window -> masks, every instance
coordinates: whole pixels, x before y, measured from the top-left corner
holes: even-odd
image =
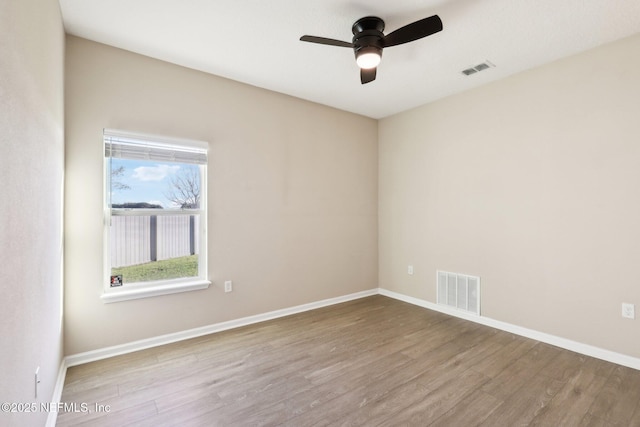
[[[105,129],[103,134],[105,159],[105,291],[102,298],[106,303],[206,288],[211,284],[207,279],[206,232],[207,206],[206,187],[207,144],[203,142],[171,139]]]

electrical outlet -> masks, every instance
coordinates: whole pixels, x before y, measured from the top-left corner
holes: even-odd
[[[635,319],[635,306],[634,304],[626,303],[622,303],[622,317],[631,319]]]
[[[224,291],[227,292],[232,292],[233,288],[233,286],[232,281],[225,281],[224,284]]]
[[[413,275],[414,274],[414,270],[413,265],[408,265],[407,272],[409,275]]]

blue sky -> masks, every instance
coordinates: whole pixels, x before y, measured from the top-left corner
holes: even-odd
[[[145,202],[162,205],[165,209],[173,206],[166,198],[164,194],[170,187],[171,178],[182,168],[193,166],[183,164],[167,162],[143,161],[113,158],[111,158],[111,170],[115,170],[122,166],[125,168],[124,174],[113,179],[129,186],[131,189],[114,189],[111,195],[112,199],[112,203],[117,204],[131,202]]]

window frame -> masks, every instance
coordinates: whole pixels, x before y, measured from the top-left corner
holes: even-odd
[[[167,210],[153,209],[115,209],[111,207],[110,195],[111,191],[111,161],[113,152],[109,149],[110,156],[106,154],[108,141],[117,141],[140,146],[151,146],[153,150],[181,150],[185,152],[194,152],[203,153],[206,159],[208,148],[208,143],[201,141],[182,139],[110,129],[103,129],[103,178],[104,182],[103,195],[103,218],[104,228],[103,249],[104,259],[103,290],[101,298],[104,303],[110,303],[197,290],[207,289],[212,284],[208,278],[207,257],[207,163],[198,164],[200,171],[200,201],[198,209]],[[111,217],[116,216],[168,216],[199,215],[198,240],[198,276],[152,281],[131,283],[116,287],[111,287],[110,283],[111,275]],[[168,162],[185,163],[179,159],[173,160],[167,159]]]

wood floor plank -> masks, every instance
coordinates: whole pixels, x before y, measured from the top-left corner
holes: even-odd
[[[546,407],[544,411],[540,413],[533,419],[529,425],[536,426],[548,426],[552,425],[563,426],[580,426],[582,421],[592,405],[596,397],[605,385],[607,378],[600,376],[589,370],[581,370],[566,382],[561,390],[557,393]]]
[[[464,399],[430,425],[436,427],[467,426],[477,425],[486,419],[497,409],[501,406],[504,402],[484,392],[477,390]]]
[[[219,426],[382,426],[411,425],[466,426],[471,425],[494,426],[531,425],[640,426],[640,371],[633,370],[378,295],[332,306],[69,368],[61,401],[110,406],[110,412],[60,412],[57,426],[178,426],[182,427]]]
[[[413,402],[409,406],[401,405],[393,412],[388,411],[372,418],[372,424],[377,425],[430,425],[465,399],[472,392],[479,389],[489,378],[472,370],[467,370],[454,379],[446,383],[429,393],[425,397]],[[417,379],[418,384],[428,383],[431,376],[427,373]],[[377,404],[371,408],[377,408]]]
[[[397,413],[408,407],[412,407],[426,400],[432,391],[423,386],[419,381],[411,381],[395,388],[392,393],[387,393],[375,401],[348,412],[344,411],[342,415],[334,420],[329,424],[321,423],[321,425],[352,426],[389,425],[389,416],[395,417]]]
[[[589,410],[589,413],[604,420],[616,423],[629,424],[633,413],[640,403],[640,372],[632,369],[619,366],[614,369],[608,379],[603,388],[596,398]]]
[[[559,356],[561,350],[546,344],[538,343],[535,346],[521,357],[506,367],[503,371],[490,381],[483,387],[483,391],[493,395],[500,399],[505,400],[511,396],[547,366],[551,366],[555,358]]]
[[[526,426],[530,424],[533,419],[546,409],[552,399],[562,388],[567,383],[542,375],[536,375],[531,378],[510,396],[505,399],[503,404],[490,414],[480,425],[483,427],[506,426],[510,425],[517,426]]]
[[[296,409],[294,413],[296,417],[290,425],[302,424],[309,425],[325,422],[338,422],[343,418],[345,413],[351,413],[382,398],[392,390],[410,381],[411,377],[417,376],[415,364],[406,356],[398,354],[379,360],[376,364],[360,370],[360,375],[351,378],[348,382],[336,388],[335,384],[338,379],[313,388],[310,393],[297,394],[293,399],[292,403]],[[339,392],[329,401],[323,400],[339,388]],[[309,399],[308,394],[310,394],[313,400]]]
[[[629,422],[629,427],[640,427],[640,402],[639,402]]]
[[[506,343],[500,351],[492,357],[480,361],[472,368],[475,370],[482,373],[487,376],[494,378],[500,374],[506,367],[510,365],[530,351],[537,343],[536,341],[512,335],[511,334],[509,343]]]
[[[584,418],[580,422],[580,427],[629,427],[629,424],[624,424],[614,423],[592,415],[587,413]]]

